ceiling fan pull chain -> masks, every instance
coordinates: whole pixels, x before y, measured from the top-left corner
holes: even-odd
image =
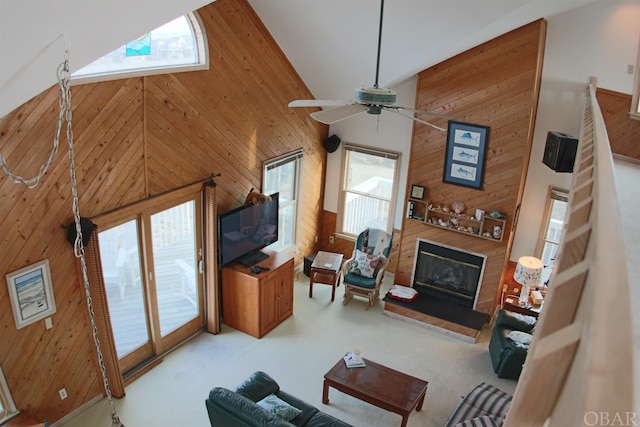
[[[60,90],[59,109],[59,114],[54,135],[53,146],[48,158],[42,166],[41,166],[37,175],[31,178],[27,179],[13,173],[11,171],[5,158],[0,153],[0,164],[5,174],[10,180],[16,184],[23,184],[29,188],[35,188],[48,170],[59,148],[59,139],[62,126],[65,117],[65,89],[63,86],[63,73],[68,73],[68,60],[64,60],[66,61],[60,64],[57,71],[58,77],[58,82]]]
[[[80,258],[86,300],[91,322],[94,342],[96,349],[104,388],[110,407],[112,423],[112,427],[124,427],[117,413],[110,388],[102,351],[98,335],[97,324],[95,317],[91,295],[85,256],[79,208],[79,202],[76,175],[72,125],[72,110],[70,84],[69,61],[67,57],[64,64],[64,75],[60,75],[59,82],[62,89],[61,101],[64,105],[64,118],[67,124],[66,129],[66,134],[68,146],[69,170],[72,195],[72,210],[74,217],[76,232],[76,238],[74,246],[74,253],[77,258]]]

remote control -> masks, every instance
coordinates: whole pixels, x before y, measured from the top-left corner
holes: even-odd
[[[270,270],[270,267],[264,266],[257,266],[258,269],[259,267],[259,269],[267,271]]]

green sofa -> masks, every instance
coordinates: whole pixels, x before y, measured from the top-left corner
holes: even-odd
[[[213,388],[205,402],[211,425],[217,427],[233,427],[248,426],[279,427],[303,426],[312,427],[350,427],[350,425],[320,411],[313,406],[281,390],[276,382],[264,372],[257,371],[233,391],[220,387]],[[279,400],[285,404],[273,405],[274,400]],[[271,404],[271,409],[264,409]],[[287,422],[286,418],[290,418]]]

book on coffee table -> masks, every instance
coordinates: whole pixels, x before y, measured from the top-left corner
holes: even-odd
[[[357,357],[352,354],[354,353],[349,352],[344,356],[344,360],[347,367],[350,368],[360,367],[364,367],[366,366],[363,359],[361,357],[355,358]]]

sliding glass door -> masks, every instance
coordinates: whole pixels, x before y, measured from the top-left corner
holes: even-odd
[[[153,263],[155,274],[155,294],[157,298],[157,311],[160,333],[164,337],[196,317],[198,313],[198,298],[199,294],[197,284],[198,270],[194,215],[195,203],[191,201],[159,212],[150,216]]]
[[[144,359],[152,354],[145,300],[145,294],[142,283],[141,265],[138,221],[133,219],[101,232],[98,234],[100,247],[101,261],[111,319],[111,323],[118,357],[121,361],[126,356],[136,352],[136,360],[140,355]]]
[[[201,205],[198,197],[185,200],[173,200],[130,215],[119,214],[117,219],[99,233],[101,260],[115,344],[122,372],[126,372],[147,360],[162,353],[197,331],[204,324],[202,278],[199,266],[201,258]]]

